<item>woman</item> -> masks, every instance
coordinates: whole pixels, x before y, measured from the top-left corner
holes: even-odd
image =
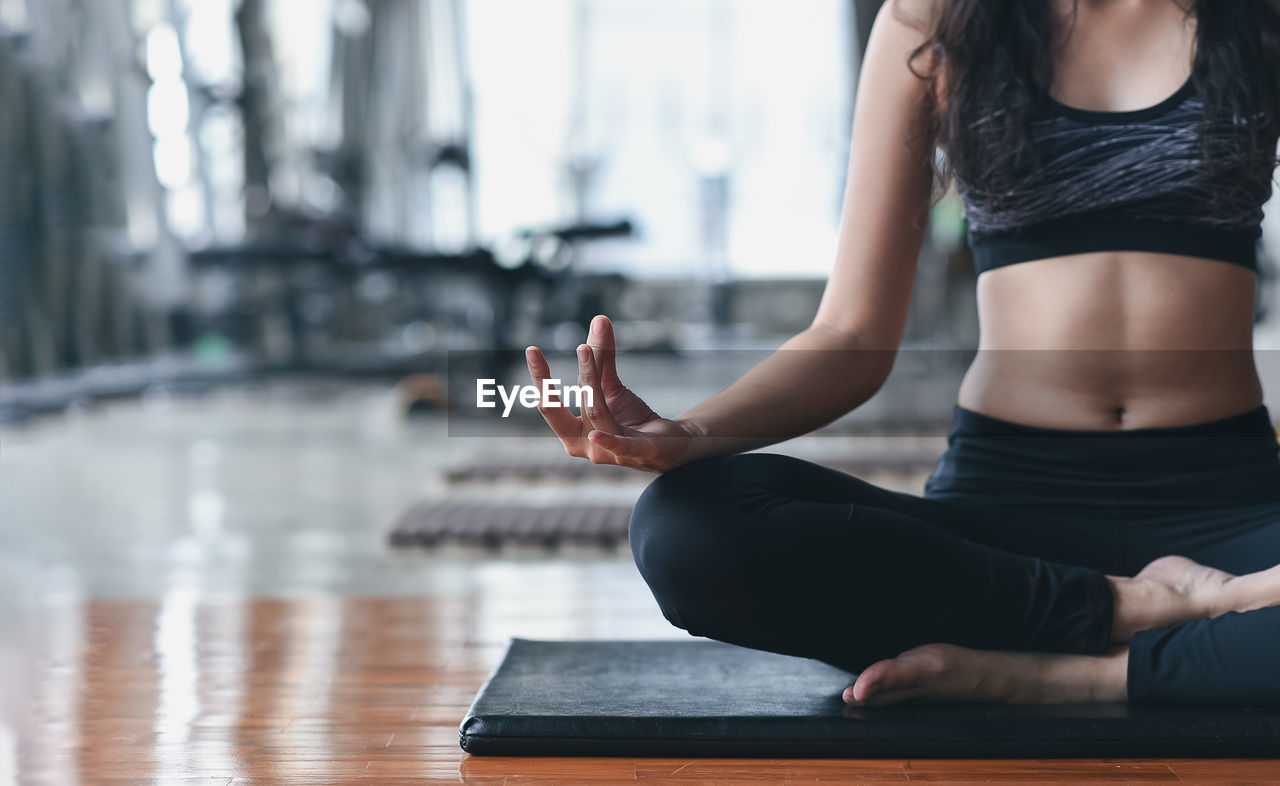
[[[618,380],[611,323],[599,316],[578,355],[580,381],[596,389],[595,403],[577,418],[562,408],[542,411],[572,456],[664,473],[645,492],[633,513],[631,539],[637,564],[668,619],[696,635],[822,660],[860,674],[843,696],[850,704],[877,705],[912,699],[1021,702],[1098,701],[1280,702],[1280,560],[1280,457],[1251,353],[1257,238],[1280,138],[1280,11],[1266,0],[1179,4],[1171,0],[941,0],[912,7],[898,0],[879,13],[862,68],[843,225],[835,267],[814,323],[726,390],[674,420],[657,416]],[[965,200],[978,275],[981,347],[963,382],[948,447],[921,497],[898,494],[793,458],[742,452],[809,432],[865,402],[885,382],[901,339],[927,207],[938,175],[953,177]],[[543,354],[530,347],[529,370],[538,384],[550,374]]]

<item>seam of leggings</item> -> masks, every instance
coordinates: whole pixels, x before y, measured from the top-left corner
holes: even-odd
[[[1149,631],[1139,631],[1132,639],[1129,646],[1126,681],[1127,685],[1127,700],[1132,703],[1144,702],[1149,693],[1149,680],[1150,660],[1147,643]]]
[[[1099,636],[1101,644],[1097,652],[1101,654],[1111,649],[1111,633],[1114,623],[1115,598],[1105,574],[1096,571],[1096,580],[1095,584],[1098,594],[1098,606],[1101,610],[1099,622]]]
[[[1119,534],[1116,545],[1116,560],[1115,565],[1122,575],[1129,574],[1131,566],[1131,539],[1130,516],[1126,514],[1121,505],[1121,492],[1114,491],[1109,494],[1108,507],[1108,512],[1112,521],[1116,522],[1119,529]]]
[[[1126,670],[1126,695],[1128,701],[1140,701],[1148,692],[1148,677],[1149,665],[1146,648],[1140,631],[1130,640]],[[1120,528],[1120,533],[1117,566],[1125,573],[1133,572],[1130,517],[1123,514],[1117,499],[1113,499],[1111,503],[1112,513]],[[1114,594],[1112,600],[1112,613],[1114,616]]]

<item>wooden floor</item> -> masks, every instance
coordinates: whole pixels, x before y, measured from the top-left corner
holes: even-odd
[[[43,624],[47,648],[33,663],[26,693],[32,704],[19,728],[17,747],[18,784],[271,784],[459,782],[647,783],[970,782],[1280,782],[1280,761],[1126,760],[997,761],[889,760],[529,759],[469,757],[458,748],[458,723],[475,692],[502,650],[479,629],[475,594],[431,598],[307,596],[275,599],[205,598],[177,591],[159,600],[93,600],[52,606]],[[529,612],[514,606],[507,613],[520,616]]]

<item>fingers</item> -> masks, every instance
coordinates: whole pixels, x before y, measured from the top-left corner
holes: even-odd
[[[596,429],[614,434],[621,431],[606,403],[593,350],[589,345],[583,344],[576,349],[579,367],[579,386],[589,389],[592,394],[588,397],[584,396],[582,400],[582,420],[587,429]]]
[[[642,463],[650,460],[656,456],[656,450],[651,437],[630,437],[598,430],[594,430],[588,433],[588,440],[594,445],[604,449],[619,458]]]
[[[603,315],[598,315],[592,320],[587,344],[591,346],[600,372],[601,385],[605,392],[612,395],[620,391],[623,387],[617,372],[616,359],[616,341],[611,320]]]
[[[664,468],[655,463],[657,452],[651,444],[652,439],[647,437],[628,437],[594,430],[589,432],[587,441],[591,447],[590,455],[601,454],[608,457],[608,461],[593,459],[597,463],[610,463],[642,471],[661,472]]]
[[[568,449],[570,445],[569,440],[580,440],[582,435],[583,422],[565,406],[547,406],[547,400],[541,400],[538,408],[544,419]],[[541,351],[536,347],[528,347],[526,351],[526,359],[531,379],[539,390],[543,390],[543,381],[550,378],[549,364]],[[552,392],[546,399],[560,404],[558,393]]]
[[[592,348],[582,344],[576,353],[579,363],[578,386],[591,390],[590,403],[583,397],[582,418],[577,417],[564,405],[560,395],[553,387],[538,408],[544,419],[560,439],[566,450],[572,456],[586,458],[597,464],[615,464],[640,467],[638,456],[646,452],[638,441],[616,435],[621,430],[609,410],[600,389],[599,374]],[[542,391],[544,381],[551,378],[549,364],[544,354],[536,347],[528,347],[526,351],[526,360],[530,376],[535,385]],[[606,439],[615,438],[619,441],[610,443],[623,452],[616,454],[602,441],[584,439],[583,434],[589,431]]]

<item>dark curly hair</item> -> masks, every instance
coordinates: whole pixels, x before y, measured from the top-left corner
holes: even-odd
[[[999,189],[1034,177],[1038,157],[1031,141],[1029,121],[1047,96],[1058,49],[1053,9],[1049,0],[937,0],[925,43],[912,52],[909,63],[914,73],[931,85],[928,132],[945,155],[933,160],[941,184],[978,177]],[[1204,135],[1203,156],[1211,174],[1241,166],[1275,169],[1277,136],[1280,132],[1280,0],[1177,0],[1185,12],[1196,17],[1196,36],[1191,78],[1205,103],[1205,121],[1236,129],[1224,144],[1220,135]],[[1073,24],[1079,0],[1073,0],[1071,20]]]

